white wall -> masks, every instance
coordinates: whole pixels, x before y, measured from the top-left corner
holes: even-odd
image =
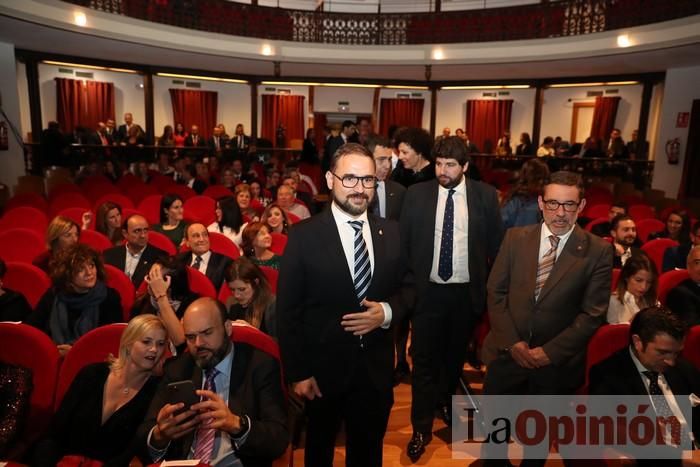
[[[476,100],[513,99],[510,128],[512,141],[518,142],[520,133],[527,132],[532,136],[532,129],[534,112],[535,88],[531,89],[513,89],[507,90],[511,95],[496,98],[483,96],[483,92],[499,92],[495,90],[438,90],[437,97],[436,134],[440,134],[445,127],[449,127],[453,135],[457,128],[465,129],[466,119],[466,100]]]
[[[154,96],[154,120],[156,137],[161,135],[165,125],[175,125],[169,89],[187,89],[207,91],[214,91],[218,93],[217,118],[216,122],[225,124],[228,135],[234,135],[236,124],[243,123],[246,134],[250,134],[251,124],[251,100],[250,85],[246,84],[232,83],[190,79],[184,81],[189,82],[197,82],[201,84],[201,88],[188,88],[183,84],[173,84],[173,80],[183,81],[183,79],[153,76]]]
[[[688,138],[688,128],[676,128],[676,120],[679,112],[691,112],[693,100],[700,99],[700,88],[698,84],[700,80],[700,67],[667,69],[658,137],[655,148],[656,160],[652,185],[654,189],[664,190],[667,197],[675,198],[678,194],[684,164]],[[667,141],[679,137],[681,151],[679,163],[675,165],[669,165],[665,153],[665,146]]]
[[[314,111],[325,113],[338,113],[338,101],[349,102],[349,113],[368,114],[372,114],[373,104],[373,100],[375,89],[371,88],[350,88],[334,87],[316,86],[314,89]]]
[[[14,46],[0,41],[0,103],[11,124],[20,130],[20,105],[18,91]],[[8,131],[8,151],[0,151],[0,182],[12,189],[16,183],[18,177],[25,174],[23,150],[12,134],[9,123],[5,121]],[[4,118],[0,117],[0,121],[4,121]]]
[[[27,136],[31,131],[31,117],[30,113],[28,84],[26,74],[26,65],[22,62],[18,61],[16,62],[17,84],[17,89],[19,97],[20,109],[20,129],[22,137],[25,141],[28,141]],[[33,135],[33,140],[38,141],[39,139],[39,135]]]
[[[105,71],[105,70],[84,69],[75,67],[59,66],[40,63],[38,67],[42,114],[42,128],[46,128],[49,121],[56,120],[57,115],[56,88],[54,78],[83,79],[75,76],[75,71],[88,72],[93,73],[93,80],[97,81],[114,83],[115,95],[115,120],[118,125],[122,124],[124,113],[129,112],[133,114],[134,121],[145,128],[145,113],[144,90],[139,86],[143,84],[143,78],[140,74]],[[59,73],[59,68],[73,69],[73,73]]]
[[[643,86],[639,85],[586,87],[564,88],[551,88],[545,89],[540,136],[540,142],[547,136],[560,136],[565,140],[570,140],[574,103],[594,102],[596,97],[586,98],[587,91],[603,91],[611,89],[619,89],[618,94],[604,94],[605,97],[621,96],[614,126],[621,130],[624,141],[630,140],[632,131],[638,128]]]

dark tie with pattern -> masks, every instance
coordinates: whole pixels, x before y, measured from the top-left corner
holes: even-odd
[[[653,403],[656,414],[665,419],[674,415],[662,390],[658,382],[659,373],[654,371],[644,371],[643,373],[649,380],[649,393]],[[681,427],[680,423],[671,423],[671,437],[673,444],[680,444],[681,442],[686,440],[681,438]]]
[[[454,204],[453,195],[456,191],[450,188],[445,206],[439,255],[438,271],[438,275],[443,281],[447,281],[453,274],[453,251],[454,229]]]
[[[201,265],[202,261],[202,257],[198,255],[197,255],[194,262],[193,267],[195,269],[200,270]]]
[[[348,221],[354,230],[355,234],[354,239],[354,286],[358,300],[361,303],[366,297],[371,280],[371,264],[367,246],[362,234],[363,225],[364,221]]]
[[[194,459],[199,459],[201,463],[208,464],[211,458],[215,439],[216,429],[212,428],[206,428],[203,424],[197,429],[194,455]],[[204,389],[216,393],[215,377],[220,373],[216,368],[212,368],[206,371],[206,377]]]

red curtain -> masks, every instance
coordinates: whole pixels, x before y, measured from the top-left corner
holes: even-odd
[[[467,100],[466,119],[466,123],[465,128],[470,141],[474,142],[482,153],[491,153],[495,147],[498,140],[502,135],[504,131],[510,129],[510,125],[513,101],[511,98],[506,100]]]
[[[386,136],[391,125],[421,128],[422,124],[424,103],[423,99],[382,98],[380,104],[380,117],[379,134]]]
[[[272,142],[276,148],[277,142],[276,131],[280,122],[286,129],[285,136],[286,146],[293,139],[304,139],[304,96],[294,95],[284,95],[264,94],[262,97],[262,120],[261,137]]]
[[[94,129],[100,121],[104,122],[108,119],[114,118],[115,100],[113,83],[61,78],[55,78],[57,95],[57,113],[56,118],[64,132],[70,133],[78,126]]]
[[[590,136],[598,138],[599,141],[604,141],[608,139],[613,128],[620,99],[620,97],[596,97],[592,124]]]
[[[173,110],[173,125],[176,123],[182,123],[188,132],[192,125],[197,125],[199,129],[199,134],[206,138],[211,137],[213,128],[217,123],[218,92],[212,91],[206,91],[175,89],[169,89]]]
[[[322,150],[325,145],[325,128],[327,124],[327,115],[324,113],[320,113],[314,112],[314,121],[315,141],[317,149]]]

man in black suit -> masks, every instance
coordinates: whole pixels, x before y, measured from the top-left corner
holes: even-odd
[[[220,126],[215,126],[212,131],[212,136],[208,138],[207,145],[209,148],[211,153],[220,156],[225,149],[228,148],[229,140],[223,135],[223,131]]]
[[[394,356],[390,326],[400,311],[387,301],[397,288],[403,270],[398,239],[399,231],[397,223],[366,213],[376,186],[375,165],[370,152],[358,144],[346,144],[335,153],[326,180],[333,201],[329,209],[291,228],[281,265],[276,309],[280,347],[286,375],[293,384],[294,392],[305,399],[308,419],[304,465],[318,467],[332,467],[335,441],[341,421],[345,421],[346,443],[346,465],[356,467],[381,466],[383,441],[393,400],[392,373]]]
[[[205,139],[199,133],[199,129],[197,125],[192,125],[189,135],[185,139],[184,143],[185,147],[206,147],[207,143]]]
[[[140,135],[144,135],[145,133],[141,127],[133,122],[133,115],[130,113],[124,113],[124,120],[125,124],[119,126],[114,137],[114,141],[118,143],[125,143],[129,137],[129,132],[133,126],[137,127]]]
[[[690,251],[687,257],[687,268],[690,278],[682,282],[668,293],[666,302],[669,309],[681,318],[687,325],[691,326],[700,325],[700,246],[694,246]]]
[[[208,277],[212,283],[216,291],[218,292],[225,279],[225,274],[231,263],[232,259],[227,256],[211,251],[210,246],[209,235],[206,227],[200,223],[192,223],[185,229],[185,243],[191,250],[182,254],[181,257],[185,264],[197,269]]]
[[[376,176],[378,180],[375,197],[369,209],[376,215],[386,218],[398,221],[400,216],[404,197],[406,190],[402,185],[389,179],[391,168],[391,160],[393,151],[388,140],[378,135],[370,135],[365,145],[373,155],[376,166]]]
[[[639,247],[640,243],[637,238],[636,225],[633,219],[627,215],[618,215],[612,220],[610,234],[614,241],[613,245],[615,249],[615,254],[613,260],[613,268],[622,268],[627,260],[633,255],[637,254],[641,251]]]
[[[413,376],[411,419],[414,433],[407,447],[409,457],[415,462],[421,456],[432,437],[432,430],[435,408],[439,409],[442,418],[449,424],[451,417],[451,395],[455,393],[462,370],[469,341],[478,318],[485,311],[486,285],[490,261],[495,258],[504,232],[496,190],[490,186],[464,177],[470,163],[465,144],[457,136],[444,138],[436,148],[435,179],[412,185],[406,193],[401,216],[401,237],[403,249],[409,264],[409,280],[416,291],[418,300],[412,322]]]
[[[181,173],[183,184],[191,188],[199,195],[201,195],[207,187],[207,183],[197,177],[197,173],[195,164],[189,164],[184,167]]]
[[[146,449],[151,460],[158,462],[167,459],[200,459],[203,464],[220,465],[270,466],[273,460],[285,451],[289,437],[285,396],[281,382],[279,361],[247,344],[231,342],[230,335],[236,331],[226,316],[225,306],[209,297],[196,299],[186,310],[182,322],[189,352],[184,352],[166,363],[163,376],[145,420],[138,430],[139,440]],[[194,384],[199,401],[183,411],[183,403],[171,404],[169,383],[180,382],[190,379]]]
[[[630,395],[650,396],[652,409],[656,411],[657,416],[665,417],[674,415],[680,419],[682,415],[675,399],[679,397],[687,398],[689,394],[700,394],[700,372],[689,363],[677,358],[681,351],[687,330],[686,324],[671,312],[660,305],[641,310],[635,315],[630,325],[630,337],[629,346],[621,350],[591,368],[589,392],[595,395],[615,395],[623,397]],[[681,465],[680,459],[667,458],[662,460],[637,460],[638,466]],[[700,407],[694,407],[693,412],[693,424],[691,428],[697,440],[700,433]],[[679,456],[681,452],[665,445],[666,455]],[[684,439],[686,450],[690,445],[690,440]]]
[[[122,234],[126,240],[126,244],[105,250],[103,254],[104,262],[122,270],[131,280],[137,290],[153,264],[158,258],[169,256],[166,252],[148,243],[148,237],[149,225],[147,220],[139,214],[132,214],[123,221],[122,228]]]
[[[107,127],[103,122],[99,122],[96,131],[90,134],[88,138],[87,144],[95,145],[110,146],[114,143],[110,135],[107,134]]]
[[[624,141],[621,136],[621,132],[618,128],[614,128],[611,132],[610,137],[606,143],[606,153],[607,157],[618,159],[624,159],[628,158],[628,150],[626,145]]]
[[[621,215],[626,215],[628,210],[627,203],[620,201],[616,201],[611,204],[608,213],[608,221],[593,226],[590,231],[592,233],[601,237],[606,237],[611,235],[612,226],[612,222],[615,217]],[[590,221],[594,219],[586,219]]]

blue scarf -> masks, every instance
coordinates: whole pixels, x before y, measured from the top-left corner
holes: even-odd
[[[73,344],[80,336],[99,326],[100,306],[107,296],[107,286],[102,282],[98,281],[95,286],[86,293],[78,294],[74,293],[58,292],[55,297],[49,322],[52,339],[57,344]],[[79,310],[80,314],[71,327],[70,310]]]

